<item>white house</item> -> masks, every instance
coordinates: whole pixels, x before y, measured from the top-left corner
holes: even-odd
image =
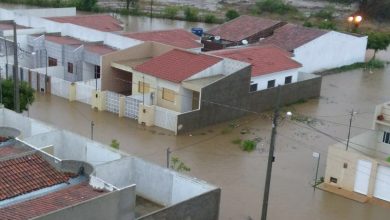
[[[243,47],[223,50],[211,52],[212,54],[248,63],[252,65],[251,80],[250,91],[252,92],[272,88],[278,85],[282,85],[298,82],[298,72],[302,65],[291,58],[291,54],[284,50],[273,45],[261,45],[263,46]]]
[[[355,35],[333,31],[322,30],[304,27],[292,24],[287,24],[274,31],[273,35],[261,41],[260,44],[265,44],[272,43],[294,54],[293,58],[304,66],[299,70],[308,73],[318,72],[323,70],[330,69],[352,64],[358,62],[364,62],[367,43],[367,36]]]
[[[351,138],[347,149],[346,143],[333,145],[329,148],[327,162],[325,178],[325,184],[349,191],[354,192],[371,200],[381,200],[390,202],[390,116],[390,103],[385,103],[376,107],[373,130]]]

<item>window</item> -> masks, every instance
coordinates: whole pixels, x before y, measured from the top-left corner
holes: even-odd
[[[386,132],[386,130],[383,135],[383,143],[385,143],[390,144],[390,132]]]
[[[68,66],[67,70],[68,68],[68,73],[73,73],[73,63],[69,63],[68,61]]]
[[[174,91],[169,89],[163,88],[162,95],[162,99],[173,102],[175,101],[175,93]]]
[[[268,83],[267,88],[271,88],[275,87],[275,80],[272,80],[268,81]]]
[[[141,93],[148,93],[150,88],[150,87],[149,83],[145,83],[141,81],[139,81],[138,88],[138,92]]]
[[[99,79],[100,77],[100,66],[96,65],[94,67],[94,77],[95,79]]]
[[[49,67],[53,66],[57,66],[57,59],[50,57],[48,57],[48,65]]]
[[[258,91],[257,90],[257,88],[258,84],[251,84],[250,87],[250,92]]]
[[[285,77],[285,84],[290,84],[292,81],[292,76],[289,76]]]

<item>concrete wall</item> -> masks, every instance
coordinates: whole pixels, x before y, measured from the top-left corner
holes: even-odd
[[[365,62],[365,57],[367,41],[367,37],[358,37],[333,31],[331,31],[314,40],[294,50],[294,59],[302,64],[303,66],[300,71],[308,73],[316,72],[351,64],[358,62]]]
[[[169,219],[180,219],[203,220],[215,220],[219,219],[219,206],[220,202],[221,190],[216,188],[215,190],[202,194],[182,202],[155,212],[145,216],[140,217],[139,220],[146,220]]]
[[[99,178],[108,182],[116,187],[121,188],[128,186],[130,184],[134,184],[134,183],[132,175],[132,171],[134,170],[133,163],[133,158],[129,157],[109,162],[96,166],[94,175]],[[111,171],[115,170],[115,172]]]
[[[22,9],[12,10],[14,11],[16,15],[28,15],[38,17],[54,17],[71,16],[75,16],[76,14],[76,9],[75,7],[71,7],[69,8],[54,8],[34,9]]]
[[[117,191],[110,192],[102,195],[96,198],[53,212],[41,217],[35,218],[41,220],[64,219],[84,219],[105,220],[109,219],[126,220],[130,220],[135,219],[135,186],[133,185]]]
[[[251,67],[249,66],[241,70],[217,81],[202,89],[201,94],[201,109],[178,115],[178,127],[182,127],[177,133],[182,133],[210,125],[234,119],[245,115],[251,112],[261,112],[273,108],[275,104],[277,93],[277,88],[273,88],[250,93],[249,90],[251,74]],[[322,77],[310,76],[309,79],[282,86],[281,93],[281,105],[290,104],[302,99],[316,98],[320,96]]]

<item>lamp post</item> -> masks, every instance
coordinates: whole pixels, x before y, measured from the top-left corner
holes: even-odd
[[[352,27],[352,32],[356,32],[358,28],[363,20],[363,17],[360,15],[352,15],[348,17],[349,29],[351,29],[351,24],[353,28]]]

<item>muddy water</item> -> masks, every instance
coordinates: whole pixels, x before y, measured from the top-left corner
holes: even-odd
[[[221,212],[220,219],[247,219],[249,216],[258,220],[260,213],[269,141],[271,122],[267,115],[253,115],[231,122],[205,128],[184,136],[176,137],[171,133],[162,129],[142,127],[133,120],[118,117],[108,112],[96,112],[86,105],[76,102],[70,103],[63,99],[53,96],[38,96],[30,111],[32,117],[54,124],[59,127],[71,130],[85,136],[90,137],[90,120],[95,121],[94,134],[95,139],[107,144],[113,139],[118,139],[122,150],[165,166],[165,151],[168,146],[174,151],[173,155],[181,158],[191,169],[189,174],[205,180],[222,188]],[[286,120],[281,123],[278,134],[276,152],[276,162],[274,163],[269,208],[269,219],[385,219],[390,215],[390,210],[369,204],[361,204],[318,190],[314,192],[310,185],[314,175],[315,161],[312,157],[312,151],[321,152],[320,176],[324,176],[324,170],[327,146],[337,141],[315,132],[299,122]],[[369,128],[373,117],[374,105],[390,100],[390,66],[386,69],[371,71],[356,70],[343,73],[325,76],[323,80],[321,98],[297,105],[291,106],[286,109],[320,119],[314,124],[317,128],[339,138],[346,139],[348,130],[348,113],[352,108],[358,112],[352,124],[357,127]],[[256,151],[251,153],[244,152],[231,142],[238,138],[243,140],[256,138],[261,140]],[[352,128],[352,136],[363,132],[367,129]],[[242,129],[248,132],[241,135]]]

